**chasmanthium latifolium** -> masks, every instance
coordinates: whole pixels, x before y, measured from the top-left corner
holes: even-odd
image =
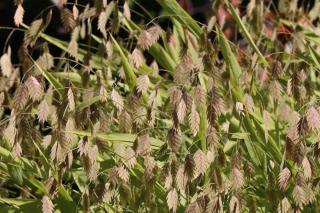
[[[114,1],[97,0],[90,4],[84,5],[77,1],[56,0],[30,23],[23,18],[28,11],[24,0],[14,0],[16,10],[11,22],[17,29],[4,26],[1,30],[23,31],[24,37],[19,49],[10,35],[4,43],[5,48],[0,59],[0,209],[6,212],[189,212],[319,212],[319,169],[320,145],[318,137],[320,126],[319,97],[319,78],[320,60],[317,26],[319,2],[305,6],[299,1],[281,1],[278,5],[269,1],[212,1],[207,8],[207,22],[200,23],[188,13],[199,9],[190,10],[188,1],[154,0],[160,11],[147,11],[148,1]],[[67,36],[65,41],[48,32],[48,27],[57,16],[60,30]]]

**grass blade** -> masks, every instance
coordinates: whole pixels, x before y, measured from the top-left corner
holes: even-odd
[[[119,53],[121,59],[125,74],[126,78],[126,80],[128,83],[130,89],[133,89],[136,84],[137,80],[133,69],[130,65],[127,58],[122,50],[120,46],[117,42],[113,37],[111,34],[110,37],[116,49]]]
[[[242,21],[240,17],[235,9],[228,1],[224,0],[230,10],[233,17],[239,26],[243,33],[243,34],[249,43],[255,51],[259,57],[261,61],[265,66],[269,67],[269,65],[267,61],[260,51],[258,47],[255,44],[247,29]]]

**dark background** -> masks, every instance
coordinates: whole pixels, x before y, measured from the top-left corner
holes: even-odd
[[[68,40],[70,35],[70,34],[63,31],[62,25],[60,21],[59,10],[53,4],[50,0],[24,0],[23,7],[25,11],[23,22],[28,25],[33,21],[38,18],[47,13],[49,8],[53,10],[53,14],[51,22],[49,26],[45,32],[48,34],[61,39]],[[23,39],[23,32],[19,31],[14,31],[7,29],[0,29],[0,56],[4,53],[9,43],[10,47],[11,45],[13,62],[17,62],[16,54],[18,49],[22,43]],[[15,13],[16,7],[14,4],[14,0],[0,0],[0,26],[11,27],[15,27],[14,25],[13,18]],[[197,0],[193,1],[181,1],[187,3],[189,11],[198,21],[205,22],[206,18],[205,16],[205,12],[210,6],[210,1],[206,0]],[[148,12],[155,16],[160,14],[161,9],[155,0],[148,0],[146,5],[144,2],[143,6]],[[133,4],[131,9],[139,13],[144,14],[143,10],[141,8],[138,4]],[[78,0],[78,3],[84,5],[89,4],[93,5],[94,0]],[[138,15],[132,12],[132,18],[139,22],[146,18]],[[59,50],[53,47],[53,55],[59,54]],[[68,1],[70,4],[75,1]],[[119,1],[120,5],[123,2]],[[6,45],[7,40],[8,40],[8,44]],[[136,1],[139,3],[142,1]],[[69,7],[72,5],[67,6]]]

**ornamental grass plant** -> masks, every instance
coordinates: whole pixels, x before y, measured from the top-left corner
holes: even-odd
[[[24,39],[17,53],[18,62],[14,63],[10,37],[5,42],[5,48],[0,60],[0,212],[52,213],[95,212],[165,212],[209,213],[220,212],[320,212],[320,142],[319,138],[320,122],[320,61],[319,2],[281,0],[277,1],[258,0],[242,1],[212,0],[208,9],[208,20],[205,24],[197,21],[176,0],[96,0],[94,4],[80,5],[77,1],[57,0],[30,23],[24,23],[24,0],[15,0],[15,14],[12,21],[16,26],[13,30],[23,31]],[[58,11],[61,25],[68,36],[67,41],[48,33],[47,29],[53,19],[52,10]],[[155,1],[162,12],[155,16],[145,10],[138,22],[135,4],[143,5]],[[53,54],[53,49],[59,49],[59,55]],[[11,30],[6,26],[1,26],[0,30]]]

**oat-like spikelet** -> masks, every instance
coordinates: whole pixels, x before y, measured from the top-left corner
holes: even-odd
[[[67,31],[69,31],[73,30],[76,26],[77,23],[76,22],[72,13],[69,9],[65,8],[63,8],[60,12],[61,21],[64,27]]]
[[[291,175],[291,173],[289,169],[287,168],[283,168],[285,169],[282,169],[279,175],[278,182],[279,180],[279,185],[280,189],[284,191],[286,188],[288,184],[289,179]]]
[[[178,194],[175,188],[172,188],[169,192],[167,196],[167,204],[169,208],[169,210],[171,210],[175,213],[177,209],[178,201]]]
[[[22,6],[22,4],[18,4],[14,17],[14,22],[17,27],[21,26],[19,25],[23,23],[24,12],[25,12]]]
[[[167,138],[168,143],[170,147],[174,152],[178,152],[179,149],[181,145],[181,132],[180,128],[177,128],[173,127],[173,128],[169,130]]]
[[[203,175],[206,171],[208,167],[208,163],[207,161],[206,154],[200,149],[198,149],[195,153],[193,158],[195,163],[195,167],[194,178],[199,177],[197,176]]]
[[[245,181],[243,173],[238,168],[234,167],[232,170],[231,175],[231,186],[232,190],[236,191],[240,190],[243,186],[244,185],[244,181]]]
[[[139,35],[138,40],[138,46],[142,48],[143,50],[148,49],[156,42],[157,42],[162,32],[162,30],[160,26],[159,25],[155,25],[145,30]]]
[[[124,106],[124,102],[122,96],[120,96],[120,95],[114,88],[111,93],[111,99],[115,107],[121,112]]]
[[[28,97],[29,95],[27,86],[24,84],[20,84],[18,88],[15,93],[14,97],[13,98],[14,107],[18,110],[22,109],[27,103],[28,101]]]
[[[11,49],[9,46],[8,49],[7,53],[5,53],[1,56],[0,61],[0,65],[1,71],[3,76],[8,77],[12,74],[14,66],[13,68],[13,66],[11,60]]]
[[[200,117],[198,112],[197,112],[195,103],[192,103],[191,112],[189,116],[189,122],[190,130],[191,130],[193,135],[196,135],[199,130],[200,121]]]
[[[311,130],[318,130],[320,127],[320,115],[318,111],[315,107],[314,108],[313,106],[309,108],[307,112],[307,119],[308,125]]]
[[[45,213],[53,213],[54,209],[54,205],[49,197],[45,195],[44,197],[43,195],[42,202],[42,212]]]

